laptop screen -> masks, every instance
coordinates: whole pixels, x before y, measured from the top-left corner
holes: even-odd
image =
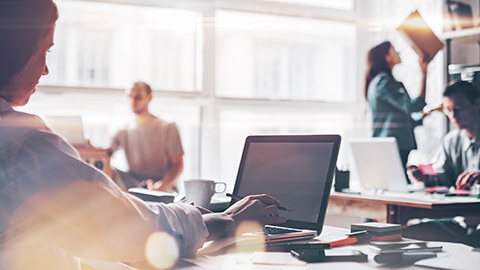
[[[401,160],[396,139],[392,137],[382,137],[380,138],[369,138],[351,139],[350,144],[353,160],[353,175],[357,177],[362,187],[366,190],[386,190],[395,192],[408,192],[407,180],[404,167]]]
[[[312,229],[317,229],[319,224],[323,226],[323,221],[330,191],[336,160],[338,154],[339,136],[252,136],[247,139],[238,174],[234,193],[239,196],[265,193],[277,198],[282,204],[293,212],[281,211],[282,215],[287,217],[290,223],[296,223],[297,226]]]

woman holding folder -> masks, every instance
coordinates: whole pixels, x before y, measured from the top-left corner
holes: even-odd
[[[395,137],[397,141],[402,161],[404,165],[406,165],[409,153],[412,149],[416,149],[416,142],[413,131],[414,127],[422,124],[423,116],[421,113],[419,117],[412,117],[412,113],[417,112],[421,112],[425,106],[427,68],[429,63],[424,61],[424,57],[420,56],[419,59],[422,75],[419,96],[412,100],[403,84],[395,79],[392,73],[393,67],[401,62],[400,55],[389,41],[385,41],[374,47],[368,53],[368,64],[365,83],[365,97],[369,103],[372,114],[372,125],[373,137]]]

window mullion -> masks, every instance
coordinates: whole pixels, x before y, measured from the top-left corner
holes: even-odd
[[[215,8],[213,4],[202,12],[203,22],[203,64],[201,96],[207,101],[201,108],[200,121],[201,125],[200,130],[200,140],[199,163],[200,173],[201,177],[208,177],[216,179],[219,175],[210,175],[218,173],[214,165],[218,164],[219,150],[219,145],[218,140],[219,136],[218,117],[218,112],[216,104],[215,87],[216,69],[215,40],[216,42],[215,23]],[[209,162],[200,162],[206,160]],[[206,173],[211,174],[206,176]]]

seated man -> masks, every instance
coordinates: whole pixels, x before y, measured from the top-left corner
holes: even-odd
[[[480,182],[480,140],[479,136],[480,130],[480,93],[472,84],[462,81],[458,81],[447,87],[443,94],[444,98],[443,107],[450,120],[458,129],[451,131],[444,137],[441,148],[434,163],[434,169],[438,175],[424,175],[416,166],[410,166],[407,172],[412,181],[422,181],[428,186],[454,186],[458,189],[468,189],[474,184]],[[456,242],[467,244],[476,247],[480,247],[480,230],[476,229],[479,220],[459,217],[454,219],[446,219],[434,220],[406,227],[403,232],[404,237],[417,239]]]
[[[149,104],[153,98],[151,86],[143,82],[136,82],[130,90],[129,95],[131,108],[135,115],[135,122],[129,124],[127,128],[119,131],[115,136],[111,146],[113,150],[124,149],[130,171],[126,172],[115,170],[114,180],[125,190],[132,187],[145,186],[148,188],[161,191],[176,190],[175,184],[183,169],[183,149],[179,133],[175,124],[166,122],[149,113]]]
[[[470,83],[462,81],[458,81],[447,87],[444,92],[443,108],[450,120],[458,129],[450,132],[445,136],[442,143],[442,147],[439,151],[433,165],[437,175],[425,175],[415,166],[410,166],[407,173],[411,181],[422,181],[428,186],[456,186],[457,189],[468,189],[475,183],[480,183],[480,140],[479,136],[480,130],[480,94],[478,89]]]

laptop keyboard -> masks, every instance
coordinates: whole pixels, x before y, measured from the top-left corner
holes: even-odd
[[[283,228],[273,227],[268,226],[264,226],[263,229],[259,229],[256,233],[261,234],[263,233],[265,235],[274,235],[290,233],[301,232],[300,230]]]

